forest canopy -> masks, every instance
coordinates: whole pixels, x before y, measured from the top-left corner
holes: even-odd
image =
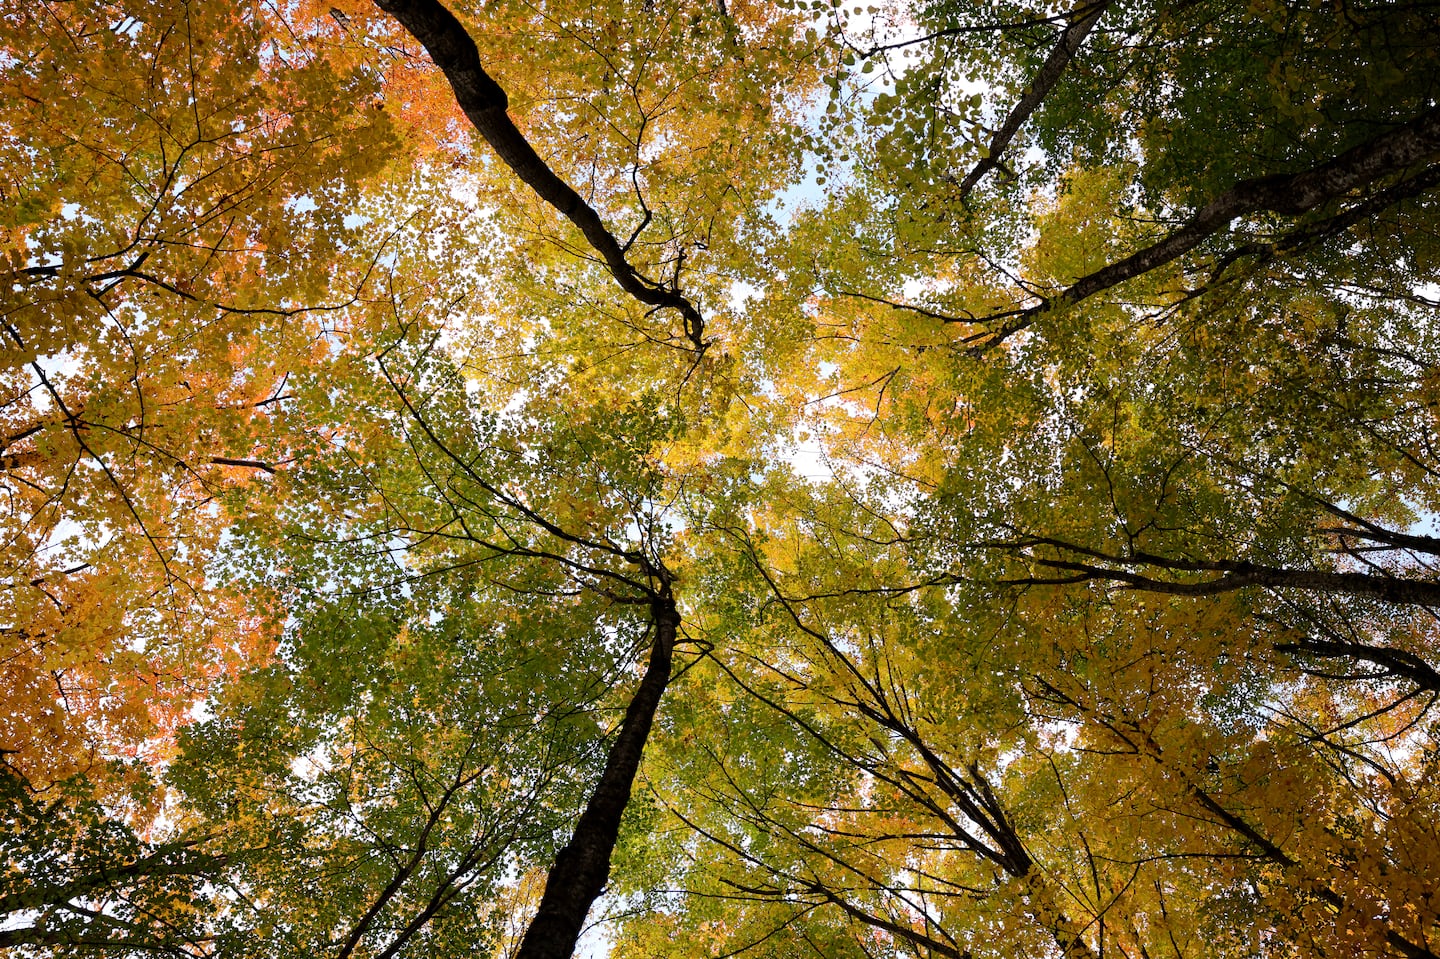
[[[22,957],[746,957],[1037,959],[1440,957],[1440,4],[1313,0],[1034,3],[1008,0],[523,0],[33,0],[0,9],[0,953]]]

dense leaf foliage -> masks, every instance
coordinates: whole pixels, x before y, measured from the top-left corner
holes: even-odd
[[[1440,35],[1440,7],[1427,3],[882,3],[609,0],[585,6],[392,0],[231,5],[160,0],[48,0],[0,10],[0,339],[0,950],[19,956],[619,956],[1435,957],[1440,946]]]

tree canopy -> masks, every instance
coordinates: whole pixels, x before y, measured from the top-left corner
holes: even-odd
[[[1282,0],[1138,2],[727,0],[555,2],[42,0],[0,8],[0,543],[0,952],[21,957],[762,957],[1122,958],[1440,956],[1440,5]]]

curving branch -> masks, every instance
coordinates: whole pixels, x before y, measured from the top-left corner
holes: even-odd
[[[1142,552],[1116,555],[1051,538],[1035,537],[1016,542],[986,544],[1011,551],[1040,567],[1057,572],[1056,576],[1033,575],[1003,580],[1000,584],[1011,586],[1061,585],[1085,582],[1108,582],[1137,591],[1186,596],[1213,596],[1249,588],[1292,589],[1336,595],[1360,596],[1393,604],[1440,608],[1440,582],[1365,572],[1295,569],[1234,560],[1200,561],[1179,560]],[[1059,556],[1035,555],[1033,549],[1042,546],[1058,550]],[[1169,576],[1186,576],[1211,574],[1201,579],[1161,578]]]
[[[625,245],[605,226],[599,214],[539,156],[508,115],[508,94],[483,68],[476,43],[456,17],[437,0],[376,0],[376,6],[393,16],[422,45],[450,83],[462,111],[503,162],[542,199],[578,227],[592,248],[597,252],[622,290],[647,307],[675,309],[683,318],[685,336],[697,353],[705,351],[704,321],[696,306],[675,288],[649,279],[627,260]]]
[[[1371,664],[1379,669],[1379,673],[1362,678],[1402,677],[1415,684],[1419,689],[1440,693],[1440,672],[1420,656],[1405,650],[1350,641],[1305,637],[1295,641],[1275,644],[1275,650],[1296,656],[1320,659],[1349,659]]]
[[[980,317],[980,322],[1003,320],[999,328],[987,333],[971,352],[985,352],[1032,325],[1042,315],[1068,307],[1117,285],[1146,274],[1181,257],[1243,216],[1269,212],[1294,218],[1382,179],[1401,174],[1417,164],[1433,160],[1440,151],[1440,108],[1432,109],[1388,132],[1374,138],[1308,170],[1294,174],[1279,174],[1244,180],[1205,204],[1182,226],[1161,239],[1076,281],[1071,286],[1031,307]]]

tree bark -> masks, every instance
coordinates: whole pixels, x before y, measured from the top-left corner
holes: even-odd
[[[680,621],[673,599],[664,592],[651,603],[655,635],[647,668],[608,754],[602,776],[579,819],[569,842],[560,850],[548,875],[540,905],[520,944],[516,959],[570,959],[591,907],[602,892],[609,875],[610,861],[618,836],[620,822],[631,795],[633,782],[662,695],[669,683],[673,649]]]
[[[579,228],[592,248],[599,254],[619,286],[634,299],[648,306],[674,309],[682,315],[686,337],[697,351],[704,351],[704,322],[697,308],[683,295],[645,277],[627,261],[625,248],[603,223],[597,211],[551,169],[530,145],[508,115],[508,95],[483,67],[476,44],[460,22],[438,0],[375,0],[377,6],[396,18],[407,31],[419,41],[449,81],[462,111],[503,162],[545,201]]]
[[[999,158],[1021,127],[1041,104],[1059,79],[1112,0],[1100,0],[1077,10],[1062,33],[1056,45],[1018,102],[1011,110],[988,146],[988,155],[976,164],[961,183],[960,198],[964,201],[987,172],[1000,166]]]
[[[1432,109],[1412,120],[1302,173],[1273,175],[1242,181],[1204,205],[1184,225],[1153,244],[1081,278],[1062,292],[1018,313],[976,349],[989,349],[1032,324],[1040,315],[1069,306],[1123,282],[1143,275],[1179,258],[1242,216],[1265,212],[1295,217],[1359,188],[1401,172],[1440,153],[1440,109]]]

